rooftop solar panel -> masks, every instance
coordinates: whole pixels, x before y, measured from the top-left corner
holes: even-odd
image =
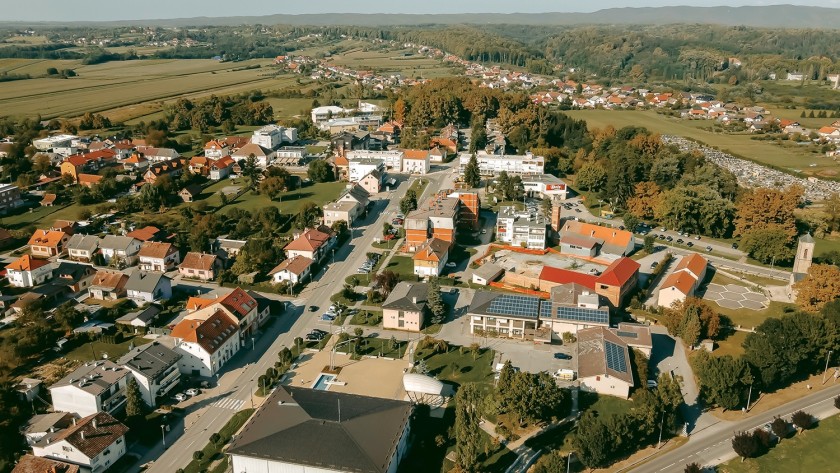
[[[606,362],[607,368],[617,372],[627,373],[627,361],[624,355],[624,351],[622,347],[609,341],[605,341]]]
[[[535,318],[538,316],[539,304],[539,299],[535,297],[507,295],[502,295],[492,300],[487,310],[488,314],[527,317],[531,317]]]

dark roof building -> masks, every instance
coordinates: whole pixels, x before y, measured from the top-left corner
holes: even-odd
[[[383,309],[405,310],[416,311],[423,311],[426,306],[428,291],[428,284],[424,283],[416,283],[400,282],[394,288],[382,306]]]
[[[228,450],[235,472],[278,471],[296,467],[301,467],[332,471],[362,473],[394,473],[407,449],[409,423],[412,407],[408,402],[288,386],[279,386],[263,404],[246,425]]]

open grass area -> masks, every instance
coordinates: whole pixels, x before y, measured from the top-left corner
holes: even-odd
[[[402,358],[406,354],[407,344],[405,341],[398,341],[392,344],[391,338],[370,337],[366,337],[361,340],[360,344],[353,357],[355,359],[359,359],[362,355],[384,357],[398,359]],[[356,345],[351,342],[351,346]]]
[[[740,331],[731,331],[718,340],[716,342],[718,347],[711,353],[715,356],[719,356],[720,357],[728,355],[735,357],[741,356],[745,351],[743,347],[743,343],[749,333]]]
[[[609,125],[618,128],[629,126],[642,126],[656,133],[683,136],[749,159],[791,171],[798,170],[807,175],[823,175],[831,176],[840,171],[840,165],[824,155],[810,152],[808,148],[783,147],[768,141],[752,140],[750,133],[740,134],[714,133],[700,128],[711,126],[711,122],[704,120],[688,120],[668,117],[649,111],[574,110],[565,113],[574,118],[586,120],[589,128],[603,128]],[[813,168],[810,164],[817,164]]]
[[[151,340],[140,337],[127,337],[123,342],[116,344],[108,343],[98,340],[81,345],[66,354],[65,357],[69,359],[81,362],[87,362],[95,360],[101,360],[105,354],[109,359],[115,360],[124,355],[129,351],[131,347],[135,347],[151,343]]]
[[[244,425],[256,409],[246,409],[236,413],[219,432],[221,438],[218,444],[214,444],[210,442],[202,449],[203,455],[201,461],[192,460],[183,471],[186,473],[196,473],[206,471],[210,466],[214,460],[222,458],[222,449],[231,439],[233,435]]]
[[[48,227],[56,220],[78,220],[79,214],[83,207],[75,204],[71,204],[61,207],[57,206],[51,207],[34,207],[32,211],[24,210],[19,213],[0,217],[0,226],[9,229],[21,229],[31,225],[44,227]]]
[[[827,239],[815,238],[816,243],[814,252],[816,258],[824,255],[827,253],[834,251],[840,252],[840,238],[831,239]]]
[[[356,70],[371,70],[381,73],[398,73],[410,78],[431,78],[455,75],[455,69],[445,64],[440,60],[419,55],[413,50],[365,50],[360,48],[335,55],[331,58],[331,63]]]
[[[412,258],[408,256],[393,256],[386,267],[382,269],[391,271],[401,276],[405,276],[409,279],[416,278],[413,272],[414,271],[414,267]]]
[[[595,393],[579,391],[579,410],[582,412],[586,410],[591,410],[597,412],[598,416],[604,418],[619,414],[623,414],[629,412],[633,403],[631,401],[608,395],[599,395]]]
[[[374,327],[380,325],[382,322],[382,317],[383,315],[381,311],[360,310],[351,318],[350,323],[351,325],[370,326]]]
[[[717,471],[724,473],[763,473],[768,472],[805,473],[825,473],[837,471],[837,461],[834,449],[840,436],[840,417],[835,416],[822,420],[816,428],[807,432],[782,441],[771,449],[768,453],[758,458],[742,461],[737,458],[719,466]]]
[[[474,355],[467,350],[461,351],[461,347],[450,345],[446,353],[434,353],[429,349],[418,350],[415,355],[415,360],[424,360],[429,371],[429,375],[434,376],[438,379],[456,384],[473,383],[483,384],[488,390],[493,384],[493,377],[492,364],[496,353],[489,349],[481,349],[479,353]]]
[[[726,308],[719,306],[714,302],[710,303],[711,307],[720,314],[729,318],[733,325],[739,325],[746,328],[752,328],[758,326],[767,318],[779,318],[787,311],[796,306],[793,304],[787,304],[779,302],[771,301],[767,309],[760,311],[755,311],[747,309],[739,309],[735,310]]]

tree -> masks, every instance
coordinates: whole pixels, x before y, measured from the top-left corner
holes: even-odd
[[[473,154],[464,169],[464,182],[471,188],[476,188],[480,185],[481,181],[480,169],[478,164],[476,155]]]
[[[136,418],[143,415],[145,406],[137,383],[133,376],[130,376],[126,386],[126,415],[130,418]]]
[[[549,453],[541,457],[530,471],[532,473],[556,473],[565,471],[568,461],[567,457],[563,456],[559,450],[554,450]]]
[[[198,462],[200,462],[204,457],[204,453],[202,450],[198,450],[193,452],[193,459]]]
[[[301,209],[295,219],[294,225],[301,229],[315,226],[319,221],[322,214],[322,210],[318,205],[313,202],[305,202],[301,207]]]
[[[702,473],[703,469],[699,464],[695,462],[696,463],[691,463],[686,465],[684,471],[684,473]]]
[[[430,319],[431,324],[439,324],[443,322],[446,312],[446,307],[441,294],[439,281],[437,277],[432,277],[429,283],[427,299],[427,306],[431,316]]]
[[[324,160],[316,160],[308,164],[307,176],[314,182],[320,183],[327,182],[331,182],[335,181],[335,177],[332,166]]]
[[[479,410],[481,403],[481,395],[477,384],[470,383],[461,386],[455,396],[455,416],[454,431],[455,441],[456,465],[463,473],[477,473],[479,469],[479,456],[483,449],[483,444],[480,426],[481,414]]]
[[[780,440],[784,438],[788,435],[789,429],[788,423],[780,417],[775,417],[771,424],[771,430]]]
[[[401,212],[406,216],[410,212],[417,209],[417,196],[415,190],[410,188],[406,192],[403,198],[401,199],[399,204]]]
[[[52,163],[48,155],[41,154],[35,155],[33,169],[36,173],[43,174],[48,173],[52,168]]]
[[[550,220],[552,214],[553,206],[552,200],[549,198],[544,198],[540,204],[543,217]]]
[[[787,236],[786,241],[792,241],[796,235],[796,220],[794,212],[798,207],[804,194],[804,188],[797,186],[793,186],[783,190],[779,189],[757,188],[743,195],[737,203],[737,216],[734,223],[736,235],[742,235],[757,230],[771,228],[778,228],[784,231]]]
[[[735,358],[729,355],[718,357],[713,356],[701,349],[692,360],[692,365],[699,381],[701,396],[708,405],[716,405],[729,410],[738,408],[746,399],[748,386],[753,383],[749,365],[743,357]]]
[[[840,297],[840,267],[834,265],[824,264],[814,264],[808,270],[808,276],[793,285],[796,295],[797,302],[803,310],[810,312],[815,312],[819,311],[828,303],[837,299]]]
[[[261,172],[257,164],[256,156],[252,153],[246,158],[245,163],[243,169],[243,174],[249,181],[249,186],[251,189],[255,189],[259,176]]]
[[[834,404],[835,408],[840,409],[840,396],[838,396],[834,398]]]
[[[655,249],[655,243],[656,239],[651,235],[649,234],[644,236],[643,245],[644,251],[649,254],[653,253]]]
[[[270,200],[273,200],[284,191],[286,186],[284,180],[278,177],[269,177],[260,182],[260,192],[268,196]]]
[[[791,417],[791,420],[795,427],[801,430],[808,430],[813,426],[814,422],[814,418],[810,414],[800,410],[793,413]]]
[[[655,210],[659,203],[661,196],[661,188],[654,182],[638,182],[634,188],[633,197],[629,198],[626,203],[627,209],[631,214],[643,219],[649,219],[654,217]]]
[[[337,235],[341,236],[346,234],[349,228],[347,222],[343,220],[337,220],[332,224],[331,228],[333,232]]]
[[[602,165],[595,162],[590,162],[583,165],[578,172],[576,178],[577,185],[583,190],[593,191],[594,190],[599,190],[605,186],[607,182],[607,172]]]
[[[755,259],[764,263],[769,263],[774,262],[779,263],[793,259],[795,252],[792,242],[788,237],[788,231],[779,227],[770,227],[750,230],[744,233],[741,242],[741,248]]]
[[[747,458],[753,458],[758,454],[760,449],[756,438],[750,432],[737,432],[732,440],[732,445],[733,449],[742,459],[742,461]]]
[[[840,193],[832,193],[824,203],[823,211],[824,211],[829,231],[835,231],[840,230]]]
[[[377,291],[383,298],[387,298],[399,281],[399,276],[391,270],[386,270],[377,274],[374,278],[374,283],[377,289]]]
[[[598,418],[592,410],[586,410],[577,422],[577,430],[574,440],[575,452],[577,452],[582,463],[591,468],[597,468],[607,466],[611,457],[611,451],[614,441],[614,437],[608,429],[605,423]]]

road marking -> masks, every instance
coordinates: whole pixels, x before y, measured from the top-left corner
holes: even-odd
[[[215,402],[212,405],[220,408],[229,409],[237,411],[243,405],[244,401],[236,399],[230,398],[225,398],[227,399],[222,399]]]

